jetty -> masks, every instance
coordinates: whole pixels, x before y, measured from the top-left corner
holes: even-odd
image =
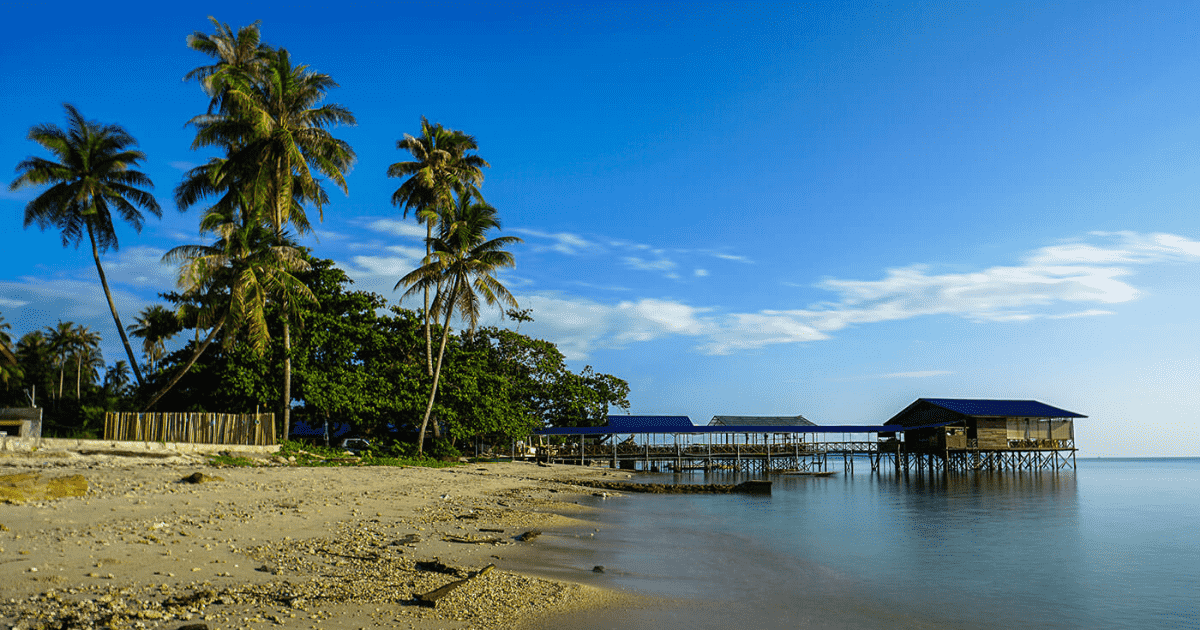
[[[608,465],[613,468],[661,472],[695,470],[730,470],[757,473],[831,472],[840,463],[844,471],[853,471],[856,463],[877,471],[886,467],[901,471],[1030,470],[1075,468],[1074,419],[1087,417],[1034,400],[1004,400],[920,398],[881,425],[818,425],[801,416],[716,416],[706,425],[694,425],[688,416],[609,415],[604,427],[551,427],[534,431],[539,443],[527,454],[544,461],[584,465]]]

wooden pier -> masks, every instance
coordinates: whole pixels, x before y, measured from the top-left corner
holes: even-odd
[[[1022,471],[1076,469],[1073,419],[1086,417],[1034,401],[939,399],[919,399],[883,425],[818,426],[799,416],[785,418],[717,416],[709,425],[696,426],[685,416],[611,416],[605,427],[548,428],[538,431],[537,457],[543,461],[647,471],[728,470],[761,474],[789,472],[830,472],[838,467],[853,472],[856,463],[869,465],[871,472],[887,468],[898,472],[962,472],[996,470]],[[775,421],[805,422],[790,425]]]

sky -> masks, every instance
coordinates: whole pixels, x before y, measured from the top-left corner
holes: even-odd
[[[345,195],[329,185],[331,202],[306,245],[347,272],[359,288],[399,301],[393,287],[422,257],[424,229],[389,203],[401,180],[386,178],[388,165],[408,158],[395,142],[420,130],[420,117],[473,135],[489,164],[481,192],[499,210],[504,234],[523,238],[501,279],[534,318],[520,332],[556,342],[576,371],[586,365],[629,381],[631,413],[685,415],[702,425],[715,415],[802,415],[819,424],[881,424],[919,397],[1035,399],[1088,416],[1075,424],[1080,456],[1200,456],[1200,335],[1198,329],[1200,253],[1200,85],[1196,3],[739,3],[325,4],[295,3],[59,3],[51,16],[39,3],[0,1],[0,169],[45,152],[25,137],[36,123],[64,124],[63,103],[72,103],[89,119],[121,125],[138,140],[163,213],[140,232],[118,224],[119,249],[102,258],[125,324],[174,286],[174,269],[159,261],[170,247],[209,241],[198,232],[200,209],[178,212],[171,193],[184,172],[215,153],[190,149],[194,132],[185,123],[208,105],[199,85],[181,78],[210,59],[186,47],[187,34],[212,31],[207,15],[236,28],[260,19],[264,41],[340,83],[326,99],[352,110],[358,125],[334,129],[358,154]],[[108,363],[125,359],[87,246],[63,248],[59,233],[23,227],[24,207],[40,191],[0,189],[0,312],[15,336],[67,320],[101,332]]]

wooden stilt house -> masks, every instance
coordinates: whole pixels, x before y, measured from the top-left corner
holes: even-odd
[[[1073,467],[1075,449],[1073,419],[1086,416],[1032,400],[1005,400],[920,398],[884,424],[904,429],[902,442],[893,442],[894,448],[908,458],[917,458],[917,465],[941,466],[948,469]],[[881,431],[880,438],[895,438]]]

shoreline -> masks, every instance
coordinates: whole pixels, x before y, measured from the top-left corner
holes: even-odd
[[[577,529],[588,526],[585,509],[571,499],[593,491],[570,483],[574,479],[615,478],[619,473],[603,469],[512,463],[482,463],[442,469],[371,467],[289,467],[213,468],[193,453],[151,458],[60,452],[0,456],[0,475],[37,472],[49,478],[83,474],[89,485],[83,497],[0,505],[0,619],[19,628],[96,626],[170,628],[200,622],[211,628],[507,628],[532,626],[553,617],[585,609],[653,605],[654,599],[569,581],[548,579],[508,568],[535,564],[536,542],[515,541],[525,531]],[[417,606],[414,597],[480,571],[491,563],[495,569],[463,584],[431,608]],[[195,484],[180,481],[196,471],[222,479]],[[435,560],[449,567],[445,573],[419,569],[415,563]]]

